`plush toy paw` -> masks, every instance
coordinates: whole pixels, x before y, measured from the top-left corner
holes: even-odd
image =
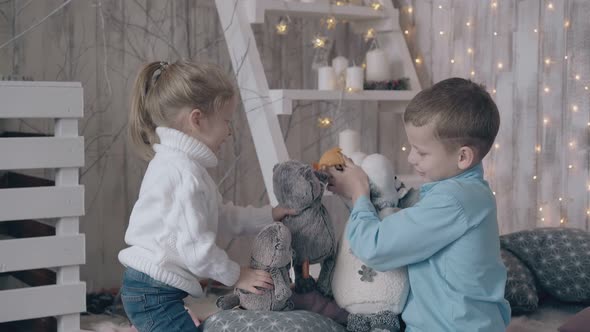
[[[314,279],[310,277],[308,278],[297,278],[295,279],[295,283],[294,292],[301,294],[304,294],[312,291],[316,289],[316,283]]]
[[[223,296],[222,296],[217,299],[216,302],[216,306],[221,309],[224,310],[229,310],[239,305],[240,304],[240,300],[238,296],[234,294]]]

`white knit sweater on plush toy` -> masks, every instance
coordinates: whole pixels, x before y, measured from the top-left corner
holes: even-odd
[[[384,272],[374,271],[368,267],[359,259],[353,255],[344,231],[341,241],[332,280],[332,289],[334,298],[339,306],[354,314],[368,314],[386,310],[399,314],[405,305],[409,291],[409,282],[406,267]],[[381,198],[394,201],[396,206],[399,199],[395,183],[395,177],[392,165],[388,159],[379,153],[368,156],[360,152],[350,153],[351,160],[362,167],[377,190],[381,192]],[[382,220],[386,216],[394,213],[396,209],[388,207],[379,211],[379,216]]]

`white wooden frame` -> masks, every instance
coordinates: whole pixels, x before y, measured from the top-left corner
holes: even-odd
[[[84,214],[84,187],[79,184],[79,169],[84,163],[84,139],[78,135],[78,119],[83,116],[83,91],[80,83],[44,82],[9,82],[0,82],[0,99],[4,101],[0,109],[0,118],[46,118],[55,120],[54,137],[0,138],[0,170],[50,168],[57,168],[54,187],[43,187],[0,189],[0,221],[34,219],[57,218],[55,236],[5,240],[0,240],[0,273],[50,267],[56,271],[56,285],[0,290],[0,322],[56,316],[59,332],[80,330],[80,312],[84,312],[86,287],[79,277],[79,266],[85,263],[85,236],[79,233],[79,217]]]

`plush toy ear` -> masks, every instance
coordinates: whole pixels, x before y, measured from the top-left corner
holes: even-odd
[[[319,170],[317,170],[313,172],[319,180],[323,183],[327,183],[330,177],[328,173],[324,171]]]

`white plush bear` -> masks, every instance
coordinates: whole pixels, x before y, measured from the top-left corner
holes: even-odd
[[[364,328],[356,329],[357,325],[368,324],[372,321],[379,321],[383,322],[383,318],[377,320],[375,315],[384,314],[390,318],[400,314],[405,305],[409,291],[409,284],[406,267],[384,272],[375,271],[364,264],[361,260],[354,256],[344,233],[341,239],[332,281],[332,292],[337,304],[352,314],[361,314],[354,318],[358,321],[352,322],[353,315],[349,319],[349,329],[354,330],[364,330]],[[380,154],[365,155],[360,152],[351,153],[351,159],[365,171],[370,178],[371,200],[379,214],[381,219],[399,210],[397,207],[399,199],[397,185],[392,164],[386,157]]]

